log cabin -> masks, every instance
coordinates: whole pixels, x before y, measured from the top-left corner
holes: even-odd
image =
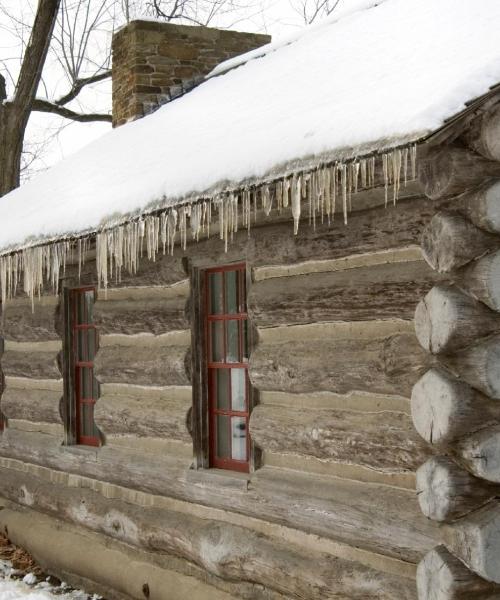
[[[500,84],[499,7],[495,0],[445,0],[368,0],[282,42],[270,43],[266,36],[144,21],[131,22],[113,40],[113,131],[0,200],[0,280],[2,296],[0,479],[0,529],[31,552],[47,572],[111,599],[195,600],[467,600],[500,598]]]

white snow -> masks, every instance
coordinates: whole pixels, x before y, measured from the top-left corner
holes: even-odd
[[[156,207],[172,205],[192,195],[207,193],[216,186],[235,185],[249,178],[260,178],[280,165],[315,155],[342,156],[348,148],[352,157],[368,146],[383,148],[417,140],[441,126],[444,120],[462,110],[466,102],[487,92],[492,85],[500,82],[500,1],[489,0],[385,0],[373,7],[374,2],[359,0],[353,10],[307,30],[264,54],[222,74],[210,77],[204,84],[148,117],[116,129],[0,200],[0,251],[21,247],[35,241],[90,231],[125,220],[126,216]]]
[[[0,560],[0,600],[87,600],[88,594],[79,590],[74,590],[67,592],[62,592],[63,586],[57,590],[44,580],[38,583],[35,574],[29,573],[21,580],[11,579],[14,570],[9,562]],[[92,596],[93,600],[99,600],[97,596]]]

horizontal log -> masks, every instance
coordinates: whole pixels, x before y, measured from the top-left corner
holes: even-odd
[[[454,275],[456,285],[462,288],[469,294],[481,301],[495,311],[500,311],[500,250],[486,255],[480,259],[472,262]]]
[[[418,339],[423,348],[434,354],[447,353],[453,352],[467,346],[481,338],[492,334],[500,330],[500,315],[488,308],[483,304],[463,293],[453,286],[438,285],[433,287],[419,303],[415,312],[415,331]]]
[[[459,560],[448,551],[445,546],[440,545],[428,552],[419,564],[417,571],[417,587],[419,600],[493,600],[499,597],[500,591],[499,587],[481,578],[471,571]]]
[[[105,292],[101,292],[94,308],[94,321],[101,334],[114,333],[124,334],[149,333],[157,335],[175,330],[186,329],[189,325],[186,313],[186,303],[189,296],[189,281],[182,281],[171,286],[109,289]]]
[[[190,341],[190,332],[180,331],[156,336],[149,334],[127,335],[105,335],[100,337],[100,348],[95,359],[95,373],[101,383],[124,383],[151,386],[190,385],[190,360],[189,355]]]
[[[409,262],[378,265],[331,272],[314,273],[292,276],[270,278],[253,284],[250,289],[248,300],[250,316],[254,324],[261,326],[270,326],[327,321],[355,321],[396,318],[409,319],[413,317],[416,300],[427,292],[441,277],[430,269],[423,260]]]
[[[304,392],[325,390],[343,393],[355,390],[404,395],[409,395],[413,384],[429,365],[430,357],[420,346],[411,330],[411,322],[398,321],[335,323],[279,327],[259,330],[259,343],[250,358],[250,377],[253,385],[259,390]]]
[[[472,434],[469,436],[460,440],[457,444],[455,450],[460,460],[466,467],[470,471],[478,477],[493,482],[500,483],[500,426],[496,425]]]
[[[500,493],[500,486],[479,479],[469,474],[448,457],[430,457],[417,471],[417,482],[416,487],[419,504],[424,515],[431,519],[442,522],[450,522],[462,517],[486,504]]]
[[[500,357],[500,335],[496,335],[471,347],[461,351],[453,355],[440,355],[440,361],[452,371],[456,375],[473,387],[481,391],[485,394],[496,400],[500,400],[500,372],[498,368]]]
[[[190,442],[191,440],[186,424],[187,415],[192,403],[191,387],[141,388],[140,386],[104,384],[101,388],[100,398],[95,408],[95,422],[104,434],[120,434],[135,435],[141,437],[166,438]]]
[[[59,364],[62,342],[55,340],[54,341],[22,342],[7,341],[5,344],[5,349],[1,359],[1,365],[4,375],[10,377],[22,377],[34,379],[61,379],[61,374]]]
[[[442,146],[427,151],[427,155],[419,159],[419,179],[426,197],[435,200],[459,194],[484,182],[486,178],[500,177],[500,164],[495,161],[489,160],[475,153],[460,147]]]
[[[408,415],[395,412],[358,412],[354,411],[299,408],[290,408],[285,411],[279,406],[262,405],[254,408],[250,422],[250,431],[253,442],[266,451],[313,456],[317,458],[350,464],[362,465],[376,470],[392,472],[403,471],[413,471],[430,454],[426,446],[415,433]]]
[[[455,204],[455,208],[478,227],[492,233],[500,233],[500,181],[496,180],[490,180],[476,189],[465,193],[456,199]]]
[[[2,411],[7,418],[12,419],[20,419],[33,422],[54,423],[62,423],[60,411],[60,405],[63,395],[62,385],[59,391],[40,389],[35,390],[31,389],[26,389],[12,388],[7,385],[1,399],[1,403]]]
[[[367,592],[374,597],[396,600],[415,598],[411,580],[374,571],[362,565],[302,548],[226,522],[222,513],[220,520],[203,519],[195,515],[172,510],[150,507],[146,510],[117,499],[108,499],[88,489],[70,488],[60,485],[48,484],[36,477],[23,475],[1,468],[2,492],[9,500],[36,507],[43,512],[85,527],[141,549],[177,556],[204,569],[209,573],[230,581],[247,581],[295,598],[307,598],[321,600],[326,597],[345,596],[359,600],[365,600]]]
[[[463,266],[471,261],[480,257],[489,251],[496,249],[500,244],[500,239],[496,236],[480,229],[460,215],[451,213],[437,212],[422,233],[422,250],[424,258],[432,268],[442,273],[446,273]]]
[[[137,450],[104,446],[97,450],[61,446],[59,438],[28,432],[8,430],[0,442],[0,453],[5,457],[55,470],[98,479],[137,491],[183,500],[189,503],[229,510],[242,515],[279,523],[367,551],[415,563],[420,559],[421,555],[436,544],[438,533],[435,523],[426,519],[421,513],[413,491],[382,485],[360,483],[346,479],[307,474],[292,470],[293,462],[285,469],[263,467],[253,474],[247,491],[228,490],[216,477],[210,485],[194,485],[187,474],[192,460],[158,453],[141,453]]]
[[[9,300],[4,308],[1,329],[2,334],[5,339],[22,342],[33,341],[60,340],[60,334],[57,327],[57,314],[59,310],[59,297],[55,296],[43,296],[32,305],[31,300],[27,298],[20,297]]]
[[[498,104],[482,113],[472,121],[470,125],[462,136],[469,147],[483,156],[491,160],[500,161],[500,110]]]
[[[495,583],[500,583],[500,537],[498,533],[500,529],[500,500],[494,500],[487,505],[453,524],[443,526],[442,530],[444,543],[452,553],[465,563],[467,567],[488,581]]]
[[[450,444],[473,432],[495,424],[500,421],[500,406],[482,394],[465,383],[456,379],[450,374],[439,368],[432,368],[420,378],[413,388],[411,399],[411,408],[413,423],[415,428],[425,441],[431,444]]]

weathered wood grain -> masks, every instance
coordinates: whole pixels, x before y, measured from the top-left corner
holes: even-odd
[[[35,379],[58,379],[62,376],[58,365],[59,355],[62,346],[61,342],[54,340],[55,341],[23,342],[5,342],[5,350],[1,358],[2,369],[5,376],[14,376]]]
[[[191,460],[160,454],[141,454],[136,450],[104,446],[98,450],[62,447],[58,438],[37,433],[9,430],[0,442],[0,449],[3,456],[46,467],[98,479],[136,490],[184,500],[188,502],[230,510],[248,516],[280,523],[369,551],[416,563],[424,553],[437,544],[437,526],[421,514],[413,491],[405,490],[383,485],[367,484],[339,478],[311,475],[287,469],[264,467],[252,475],[248,489],[239,491],[232,488],[229,495],[227,488],[215,478],[210,485],[194,485],[188,474]]]
[[[189,325],[186,315],[186,305],[189,295],[189,281],[183,281],[171,286],[109,289],[105,292],[100,293],[94,308],[94,321],[101,334],[114,333],[124,334],[151,333],[157,335],[176,330],[186,329]]]
[[[500,177],[500,163],[485,158],[471,151],[464,148],[449,146],[439,146],[428,151],[426,156],[419,159],[419,180],[427,197],[435,200],[459,194],[484,182],[486,178]]]
[[[382,393],[409,395],[413,384],[429,365],[430,357],[420,346],[412,330],[411,322],[363,322],[304,325],[263,329],[259,330],[259,343],[250,358],[250,377],[253,385],[259,390],[304,392],[326,390],[343,393],[354,390],[364,390]]]
[[[490,309],[480,302],[463,293],[454,286],[437,285],[433,287],[419,303],[415,312],[415,332],[420,343],[425,350],[434,354],[451,353],[467,346],[474,341],[500,331],[500,315]]]
[[[420,378],[413,388],[411,399],[411,408],[413,423],[415,428],[425,441],[431,444],[442,445],[451,444],[471,433],[498,423],[500,419],[500,409],[499,405],[465,383],[457,379],[442,369],[432,368]]]
[[[496,251],[470,263],[458,272],[453,274],[456,285],[491,308],[496,311],[500,311],[500,251]]]
[[[459,459],[469,471],[478,477],[496,483],[500,483],[500,425],[495,425],[471,434],[459,440],[454,448]]]
[[[500,500],[494,500],[485,506],[453,524],[445,525],[442,528],[444,543],[452,553],[465,563],[467,567],[488,581],[499,584],[500,580],[499,560],[500,554],[500,538],[498,534],[500,527]]]
[[[40,390],[12,388],[7,385],[2,396],[2,411],[7,418],[12,419],[20,419],[33,422],[54,423],[62,424],[60,409],[63,394],[62,385],[60,391],[41,389]]]
[[[39,341],[55,340],[59,340],[59,334],[56,327],[56,314],[58,309],[59,297],[53,296],[43,296],[39,299],[35,300],[33,307],[30,298],[19,297],[8,301],[3,310],[3,317],[0,326],[1,335],[8,340],[23,342],[41,340]]]
[[[419,600],[494,600],[500,597],[500,588],[481,578],[471,571],[459,560],[448,551],[445,546],[440,545],[429,552],[419,564],[417,572],[417,587]]]
[[[327,321],[355,321],[398,318],[403,319],[412,319],[418,299],[425,295],[435,282],[443,278],[432,271],[424,261],[408,262],[362,267],[342,271],[314,273],[294,276],[276,277],[257,282],[251,286],[248,299],[250,316],[254,324],[261,326],[269,326]]]
[[[453,207],[471,221],[478,227],[492,233],[500,233],[500,181],[496,180],[490,180],[472,191],[464,193],[455,200]]]
[[[405,414],[388,411],[374,412],[299,408],[283,410],[280,406],[262,405],[254,408],[250,422],[250,432],[253,440],[262,450],[288,453],[292,455],[301,454],[338,462],[361,465],[378,470],[391,472],[400,471],[414,471],[429,455],[428,448],[415,433],[410,418]]]
[[[462,517],[486,504],[498,495],[500,491],[500,486],[479,479],[471,475],[446,456],[429,458],[417,471],[417,483],[416,487],[419,504],[424,515],[433,520],[444,522],[450,522]]]
[[[190,361],[189,355],[190,339],[190,332],[180,331],[156,336],[149,334],[127,335],[105,335],[100,338],[100,348],[95,359],[95,373],[101,383],[126,383],[150,386],[190,385],[189,365]]]
[[[191,387],[140,388],[141,386],[104,384],[101,388],[101,394],[94,413],[95,421],[104,434],[126,434],[132,436],[174,439],[178,440],[191,441],[186,422],[188,412],[191,406]]]
[[[500,110],[498,104],[480,113],[471,123],[462,136],[468,146],[486,158],[495,161],[500,161]]]
[[[376,599],[415,599],[414,585],[411,580],[388,575],[340,558],[333,558],[319,552],[305,551],[301,548],[223,521],[201,519],[195,515],[151,507],[147,510],[116,499],[108,499],[88,489],[77,489],[46,483],[34,476],[23,476],[1,468],[3,494],[11,500],[36,507],[40,510],[71,522],[86,526],[92,530],[146,550],[176,555],[203,568],[210,573],[232,581],[249,581],[297,599],[322,600],[326,597],[335,598],[349,597],[357,600]]]
[[[422,234],[422,251],[425,259],[433,269],[443,273],[447,273],[464,265],[490,251],[497,249],[500,244],[500,238],[477,228],[469,221],[458,214],[438,212],[429,223]]]

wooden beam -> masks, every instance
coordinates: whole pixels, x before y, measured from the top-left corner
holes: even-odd
[[[461,213],[474,223],[478,227],[492,233],[500,233],[500,181],[496,179],[488,181],[474,190],[465,193],[455,199],[454,207]]]
[[[500,371],[498,367],[500,359],[500,335],[496,335],[464,350],[460,351],[453,355],[440,355],[440,361],[446,366],[452,370],[456,376],[463,380],[473,387],[478,389],[488,396],[496,400],[500,400]]]
[[[474,433],[469,436],[458,441],[455,450],[457,454],[468,470],[478,477],[493,482],[500,483],[500,426],[496,425]]]
[[[424,349],[433,354],[450,353],[467,346],[483,337],[490,335],[500,330],[500,315],[488,308],[483,304],[463,293],[454,286],[437,285],[433,287],[418,305],[415,314],[415,329],[418,340]]]
[[[482,113],[475,119],[472,122],[468,130],[464,133],[463,138],[469,147],[489,160],[500,161],[500,107],[497,105]]]
[[[419,564],[417,571],[418,600],[493,600],[499,597],[500,591],[499,587],[481,578],[471,571],[459,560],[448,551],[445,546],[440,545],[428,552]]]
[[[485,158],[473,152],[463,148],[448,146],[440,146],[428,151],[427,155],[419,160],[419,180],[427,197],[434,200],[454,196],[483,183],[487,178],[500,177],[500,163]]]
[[[432,368],[420,378],[413,388],[411,399],[411,410],[414,427],[426,442],[437,445],[444,445],[453,443],[462,437],[480,429],[496,424],[500,419],[500,405],[494,402],[462,381],[455,378],[449,373],[440,368]]]
[[[479,508],[487,503],[500,493],[500,486],[474,477],[460,467],[452,460],[445,456],[429,458],[417,471],[417,482],[416,486],[418,499],[422,511],[425,516],[436,521],[445,522],[450,522],[462,517]]]
[[[443,525],[442,530],[444,543],[452,553],[465,563],[467,567],[488,581],[495,583],[500,583],[500,500],[494,500],[485,506],[453,524]]]
[[[250,423],[250,431],[253,441],[265,451],[280,452],[290,455],[314,456],[323,460],[363,466],[376,470],[390,473],[412,471],[428,456],[429,452],[427,447],[414,432],[411,421],[408,415],[396,412],[375,412],[288,407],[285,412],[281,406],[259,405],[252,412]]]
[[[500,238],[477,228],[470,222],[463,217],[457,214],[438,212],[432,219],[425,229],[422,236],[422,250],[424,258],[432,268],[440,272],[446,273],[463,266],[471,261],[496,248],[500,245]]]
[[[500,251],[496,251],[470,263],[454,275],[455,283],[460,287],[495,311],[500,311]]]

